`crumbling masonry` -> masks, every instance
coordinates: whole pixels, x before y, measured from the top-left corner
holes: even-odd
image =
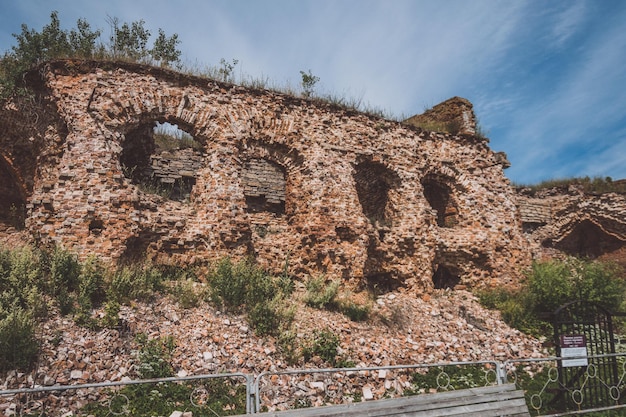
[[[287,263],[290,273],[304,277],[324,274],[330,278],[342,278],[352,289],[368,285],[390,288],[401,286],[419,292],[438,287],[494,285],[515,281],[530,259],[512,189],[502,171],[507,159],[489,149],[486,140],[475,135],[475,120],[470,103],[456,97],[434,109],[457,108],[453,134],[438,133],[340,108],[329,103],[221,83],[152,67],[120,63],[61,61],[44,64],[26,78],[37,93],[35,98],[6,102],[0,113],[0,220],[6,225],[22,225],[33,239],[43,244],[56,244],[85,256],[93,253],[116,263],[145,256],[166,262],[186,263],[252,255],[269,270],[280,271]],[[158,151],[151,132],[157,122],[175,123],[201,144],[198,149]],[[157,192],[149,186],[170,187],[166,194]]]

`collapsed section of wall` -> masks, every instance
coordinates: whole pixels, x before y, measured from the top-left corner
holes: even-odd
[[[626,196],[615,193],[607,193],[599,195],[591,195],[572,187],[568,192],[549,190],[541,196],[518,195],[516,199],[519,209],[524,232],[532,246],[535,257],[550,256],[568,255],[615,262],[626,267]]]
[[[147,256],[180,263],[203,262],[225,256],[253,256],[268,269],[279,271],[289,258],[290,272],[301,276],[322,274],[342,279],[354,288],[371,285],[382,287],[405,287],[418,291],[457,286],[494,285],[515,281],[530,259],[510,187],[504,175],[501,159],[487,147],[486,141],[470,134],[474,113],[463,113],[463,135],[437,133],[335,107],[329,104],[215,82],[139,65],[64,61],[47,64],[39,70],[58,113],[56,124],[68,127],[56,146],[62,149],[57,159],[40,160],[29,192],[13,199],[26,205],[24,227],[41,241],[60,245],[84,255],[94,253],[115,262]],[[177,124],[200,144],[195,150],[171,150],[166,162],[150,133],[156,122]],[[150,188],[150,184],[175,183],[179,177],[188,180],[178,193],[164,195]],[[0,166],[0,173],[10,178],[6,166]],[[3,136],[0,146],[4,153],[7,140]]]

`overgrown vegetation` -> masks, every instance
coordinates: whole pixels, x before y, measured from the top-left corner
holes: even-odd
[[[21,83],[21,75],[34,66],[46,61],[60,58],[103,59],[124,59],[139,62],[151,63],[163,66],[176,66],[181,69],[180,59],[181,51],[176,48],[180,42],[177,34],[168,37],[162,29],[158,29],[158,35],[150,49],[147,45],[152,32],[145,28],[145,22],[141,20],[130,23],[122,23],[116,18],[109,18],[111,34],[107,43],[100,41],[102,30],[93,30],[86,20],[78,19],[76,27],[68,31],[61,28],[61,24],[57,12],[53,11],[50,16],[50,22],[39,31],[22,24],[21,33],[13,35],[18,43],[10,51],[6,51],[0,60],[0,98],[4,98],[14,93],[24,92]]]
[[[555,188],[565,192],[572,187],[582,191],[587,194],[592,194],[597,195],[611,192],[615,193],[626,194],[626,181],[615,181],[610,177],[580,177],[556,179],[546,180],[534,185],[514,184],[518,190],[526,190],[533,194],[537,193],[538,191]]]
[[[93,329],[108,328],[121,328],[120,309],[136,300],[149,301],[158,295],[172,294],[182,308],[192,308],[206,300],[225,312],[233,314],[244,314],[251,328],[259,336],[274,335],[280,349],[289,363],[294,364],[317,357],[334,366],[350,366],[351,362],[338,351],[339,338],[329,330],[321,330],[306,338],[298,337],[292,326],[296,309],[290,297],[294,290],[294,282],[287,272],[287,261],[284,273],[277,277],[271,275],[248,259],[235,262],[227,258],[222,259],[209,268],[204,283],[199,283],[194,269],[140,262],[116,267],[106,267],[93,257],[81,262],[72,253],[59,249],[49,251],[26,248],[12,250],[2,249],[0,255],[0,372],[12,369],[28,369],[38,356],[37,326],[39,321],[56,312],[73,318],[77,324]],[[320,308],[333,307],[356,320],[365,319],[371,306],[352,305],[346,301],[337,301],[338,283],[334,283],[328,290],[323,283],[316,282],[309,286],[309,303]],[[139,335],[137,341],[145,350],[138,355],[140,361],[154,365],[158,358],[164,358],[158,368],[138,367],[139,375],[144,378],[164,377],[172,370],[162,366],[175,347],[172,340],[151,341]],[[320,290],[323,295],[312,295]]]
[[[215,305],[226,311],[237,313],[245,312],[249,323],[258,335],[277,335],[288,330],[292,323],[295,312],[289,305],[287,299],[294,287],[283,279],[272,277],[265,271],[257,266],[249,259],[234,263],[230,259],[226,258],[219,261],[210,273],[208,278],[209,288],[207,294],[208,299]]]
[[[311,307],[319,309],[325,309],[331,311],[337,311],[342,313],[354,321],[363,321],[368,319],[372,304],[368,301],[363,303],[358,303],[351,299],[349,293],[344,292],[340,292],[340,282],[333,280],[327,282],[323,276],[311,278],[306,282],[306,293],[304,297],[305,304]]]
[[[309,362],[312,358],[317,357],[334,367],[353,367],[355,366],[354,362],[348,359],[345,355],[340,353],[340,337],[330,329],[316,329],[313,333],[305,342],[302,348],[302,354],[305,362]]]
[[[110,398],[99,404],[91,404],[82,409],[81,412],[98,417],[108,416],[112,414],[123,414],[141,417],[146,416],[163,415],[167,416],[178,410],[192,410],[194,416],[207,416],[241,414],[246,412],[246,389],[245,384],[227,379],[217,378],[200,382],[186,382],[182,383],[162,382],[151,384],[128,385],[116,392],[109,391]],[[136,340],[138,347],[135,353],[136,365],[139,376],[143,379],[165,378],[174,376],[174,370],[171,363],[172,355],[176,345],[175,340],[170,336],[150,339],[144,334],[138,334]]]
[[[134,300],[149,300],[158,292],[169,291],[180,295],[192,290],[181,289],[194,276],[193,271],[144,263],[122,266],[118,268],[107,268],[93,256],[81,263],[76,256],[62,249],[48,251],[25,247],[12,250],[0,248],[0,372],[10,369],[27,369],[37,357],[38,343],[36,336],[37,322],[54,312],[73,317],[78,324],[91,328],[118,327],[120,306]],[[164,286],[167,281],[181,281],[181,287],[174,285],[170,287]],[[104,314],[100,317],[94,316],[94,309],[102,307]],[[183,298],[188,304],[192,295],[186,294]]]
[[[626,292],[626,281],[622,270],[615,265],[579,259],[571,257],[563,261],[555,261],[534,262],[521,287],[515,290],[500,288],[481,292],[479,296],[481,301],[486,307],[500,310],[503,318],[509,325],[530,334],[537,336],[551,337],[552,331],[548,316],[562,305],[572,301],[583,300],[600,304],[610,311],[618,311],[622,309]]]

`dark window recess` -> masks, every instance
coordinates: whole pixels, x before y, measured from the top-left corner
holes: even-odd
[[[452,272],[446,267],[442,265],[438,265],[433,275],[433,283],[435,289],[444,289],[453,288],[460,283],[460,277]]]
[[[440,182],[433,178],[427,177],[422,182],[424,192],[424,196],[430,205],[436,212],[437,225],[441,227],[454,227],[458,222],[458,212],[452,200],[450,188],[445,184]]]
[[[98,235],[102,232],[104,228],[103,221],[98,219],[93,219],[89,224],[89,232],[92,234]]]
[[[553,246],[570,255],[583,257],[596,258],[604,254],[612,252],[626,246],[625,242],[603,231],[599,226],[588,220],[584,220],[575,226],[571,232]]]
[[[258,196],[246,196],[247,211],[252,213],[265,212],[270,212],[279,215],[283,215],[285,211],[285,201],[271,201],[267,199],[265,195],[260,195]]]
[[[391,221],[387,208],[389,201],[389,192],[392,188],[396,187],[399,181],[397,174],[382,164],[370,161],[366,161],[356,165],[354,176],[357,194],[364,214],[373,224],[385,225]]]

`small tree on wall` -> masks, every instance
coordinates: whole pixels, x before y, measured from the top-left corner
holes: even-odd
[[[112,52],[114,57],[125,57],[137,60],[145,59],[149,53],[146,45],[151,34],[149,30],[145,29],[144,24],[144,20],[135,21],[130,24],[124,23],[120,26],[118,17],[109,17],[108,20],[112,30],[112,34],[110,39]]]
[[[303,96],[307,97],[311,97],[314,91],[316,84],[319,82],[320,78],[312,74],[311,70],[308,70],[308,73],[301,71],[300,72],[302,78],[301,82],[301,86],[303,90]]]
[[[168,38],[163,30],[159,28],[159,34],[154,43],[153,47],[150,51],[151,56],[155,61],[159,62],[161,66],[168,66],[173,63],[180,63],[180,59],[181,51],[175,47],[180,43],[177,33]]]

